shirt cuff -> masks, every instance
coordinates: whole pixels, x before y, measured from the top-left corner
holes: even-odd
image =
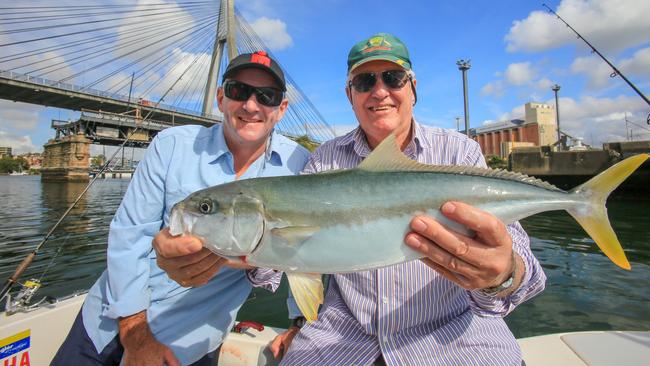
[[[103,304],[102,315],[114,319],[129,316],[140,312],[149,308],[150,304],[150,295],[148,293],[141,296],[131,297],[127,299],[111,303],[112,304]]]
[[[256,268],[252,269],[246,270],[246,275],[250,283],[255,287],[263,288],[269,291],[274,292],[276,291],[280,284],[283,272],[271,269],[263,268]]]

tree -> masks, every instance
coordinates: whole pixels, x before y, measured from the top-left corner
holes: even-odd
[[[319,143],[312,140],[310,138],[308,135],[303,135],[298,137],[292,138],[294,141],[306,148],[311,152],[312,152],[320,145]]]
[[[28,171],[30,167],[29,163],[26,159],[22,157],[19,157],[14,159],[16,162],[16,171],[20,170],[24,171]]]
[[[486,157],[486,162],[489,167],[493,169],[507,169],[508,165],[508,164],[507,160],[495,155],[491,155],[493,156]]]
[[[29,164],[26,159],[22,158],[17,158],[15,159],[11,157],[5,157],[0,160],[0,173],[6,174],[19,171],[27,171],[29,168]]]
[[[100,167],[104,165],[106,160],[106,157],[102,154],[92,157],[91,162],[91,166],[98,167]]]

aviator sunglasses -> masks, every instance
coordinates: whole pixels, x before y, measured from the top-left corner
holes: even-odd
[[[397,90],[402,88],[411,77],[406,70],[387,70],[380,73],[383,83],[389,88]],[[374,87],[377,82],[378,77],[376,73],[361,73],[356,75],[350,80],[349,85],[355,89],[358,93],[364,93],[369,91]]]
[[[284,92],[279,89],[272,87],[257,87],[233,80],[227,80],[223,85],[224,92],[225,96],[233,100],[240,101],[247,101],[254,92],[258,102],[264,106],[275,107],[280,105],[284,97]]]

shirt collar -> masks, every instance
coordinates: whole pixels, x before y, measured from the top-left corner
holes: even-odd
[[[343,146],[353,144],[353,149],[357,155],[365,158],[370,154],[371,150],[367,142],[365,133],[359,126],[347,134],[337,141],[337,146]],[[414,132],[411,136],[411,140],[407,146],[404,152],[407,156],[414,159],[422,149],[423,134],[422,127],[418,124],[414,118],[412,118],[412,128]]]
[[[225,140],[223,129],[223,124],[212,126],[212,134],[211,143],[207,150],[208,153],[212,158],[211,162],[214,162],[225,156],[233,156]],[[264,155],[265,161],[278,166],[282,165],[282,157],[280,153],[281,148],[278,141],[279,139],[274,128],[266,142],[266,149]]]

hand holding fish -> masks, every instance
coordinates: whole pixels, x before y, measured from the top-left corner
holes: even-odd
[[[170,278],[184,287],[192,287],[204,285],[212,278],[227,261],[226,259],[215,254],[205,248],[198,237],[190,235],[184,235],[172,236],[169,231],[169,228],[163,228],[154,238],[152,242],[153,246],[157,253],[157,265],[166,272]]]
[[[444,226],[433,218],[426,216],[417,216],[411,222],[411,227],[413,231],[406,236],[405,241],[410,247],[426,256],[422,261],[449,280],[468,290],[484,289],[500,285],[507,279],[516,267],[524,269],[521,257],[517,255],[513,256],[512,241],[505,225],[497,218],[491,214],[461,202],[447,202],[441,206],[441,212],[449,219],[459,223],[473,231],[476,235],[471,237],[457,233]],[[516,272],[514,282],[509,291],[505,291],[498,296],[505,296],[518,287],[522,276],[521,270]],[[515,260],[521,262],[515,267]]]

